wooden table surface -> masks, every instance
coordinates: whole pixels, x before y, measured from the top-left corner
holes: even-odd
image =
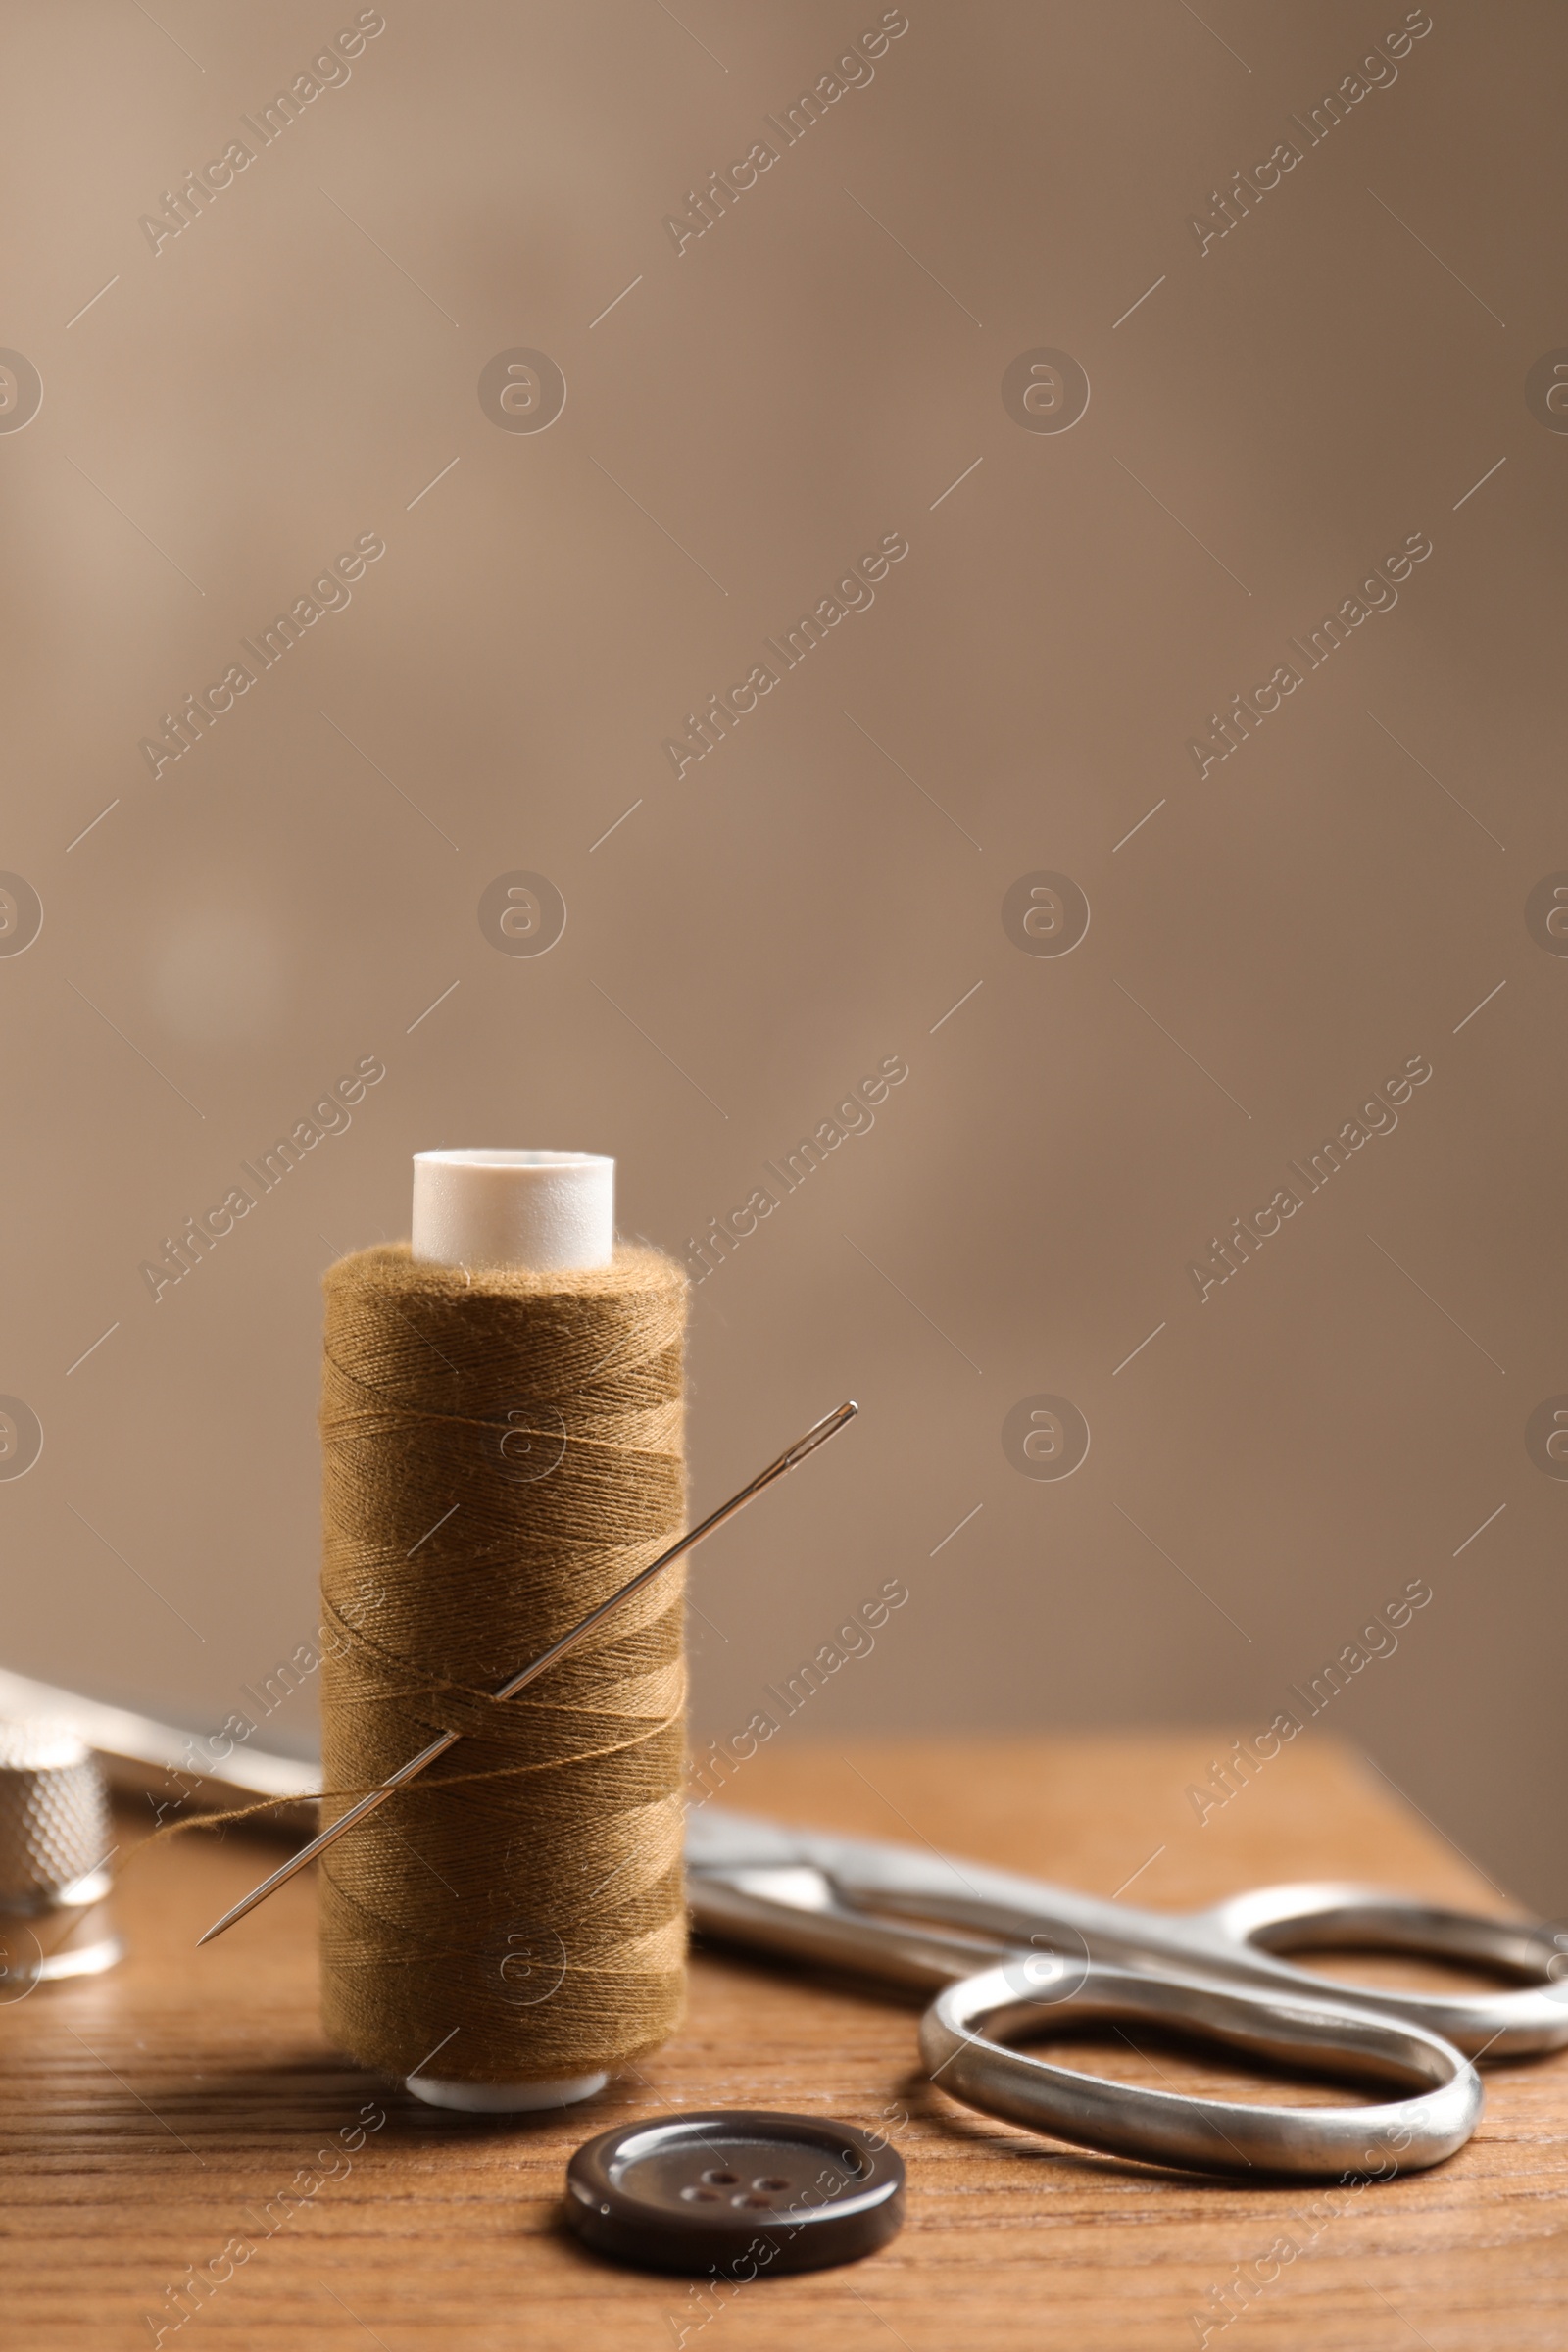
[[[530,2352],[661,2352],[1056,2346],[1079,2352],[1210,2345],[1448,2352],[1568,2346],[1568,2057],[1487,2067],[1488,2110],[1472,2143],[1439,2171],[1333,2195],[1328,2219],[1304,2219],[1316,2188],[1196,2180],[1080,2153],[975,2115],[918,2080],[912,2003],[726,1956],[698,1955],[687,2026],[661,2054],[582,2107],[537,2119],[469,2119],[436,2113],[340,2058],[321,2037],[315,2006],[314,1886],[308,1874],[217,1944],[197,1953],[195,1935],[276,1860],[277,1846],[233,1832],[176,1839],[141,1857],[120,1890],[131,1956],[102,1980],[41,1988],[0,2012],[5,2339],[37,2352],[210,2342],[328,2352],[528,2346]],[[1494,1890],[1368,1768],[1330,1744],[1302,1741],[1201,1827],[1184,1794],[1215,1750],[1189,1738],[886,1742],[760,1755],[735,1777],[730,1801],[828,1827],[934,1842],[1108,1895],[1137,1874],[1128,1899],[1184,1906],[1268,1880],[1349,1875],[1469,1905],[1500,1908]],[[908,2166],[908,2223],[889,2250],[851,2267],[710,2293],[591,2257],[561,2227],[562,2168],[575,2143],[620,2119],[718,2104],[827,2114],[889,2132]],[[1248,2096],[1248,2080],[1140,2039],[1082,2049],[1075,2062],[1139,2080]],[[1285,2236],[1298,2246],[1229,2323],[1216,2297]],[[172,2295],[195,2272],[212,2281],[182,2306]]]

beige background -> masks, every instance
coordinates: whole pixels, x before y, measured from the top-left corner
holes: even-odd
[[[10,1169],[0,1383],[42,1420],[42,1457],[0,1494],[10,1570],[4,1663],[216,1727],[315,1625],[318,1271],[334,1251],[406,1229],[409,1153],[435,1143],[566,1144],[618,1156],[623,1225],[679,1250],[888,1054],[910,1076],[697,1295],[692,1352],[695,1491],[710,1501],[847,1392],[862,1421],[695,1570],[695,1723],[719,1739],[889,1575],[911,1598],[782,1736],[831,1741],[862,1728],[1188,1723],[1255,1730],[1411,1578],[1434,1599],[1325,1714],[1508,1888],[1560,1908],[1562,1486],[1526,1454],[1529,1413],[1567,1386],[1559,1100],[1564,964],[1526,931],[1527,893],[1568,861],[1556,741],[1564,443],[1526,409],[1526,370],[1568,338],[1556,149],[1568,29],[1550,7],[1454,5],[1230,235],[1201,253],[1188,221],[1404,20],[1398,5],[921,5],[874,70],[679,256],[662,222],[881,17],[877,6],[409,5],[195,222],[154,254],[137,221],[301,72],[353,8],[74,5],[9,12],[10,345],[42,373],[41,412],[1,443],[13,670],[3,856],[43,898],[42,934],[0,967]],[[387,554],[194,751],[152,780],[137,742],[366,531]],[[1237,1279],[1200,1303],[1186,1264],[1413,1054],[1433,1079]],[[909,555],[714,754],[676,782],[661,742],[890,531]],[[185,1281],[153,1303],[137,1268],[363,1054],[387,1078]],[[1236,756],[1199,780],[1186,739],[1416,531],[1433,555]],[[1007,1411],[1039,1392],[1069,1397],[1092,1429],[1089,1458],[1063,1482],[1020,1477],[1001,1446]],[[547,956],[500,955],[475,918],[485,886],[514,868],[550,876],[570,916]],[[1070,956],[1021,954],[1000,919],[1008,885],[1038,868],[1071,875],[1093,918]],[[497,430],[475,391],[485,363],[515,346],[549,353],[569,394],[547,433]],[[1000,396],[1008,363],[1042,345],[1072,354],[1093,394],[1070,433],[1023,431]],[[268,1721],[272,1744],[310,1743],[309,1686]]]

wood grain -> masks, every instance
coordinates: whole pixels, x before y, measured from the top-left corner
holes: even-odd
[[[119,1897],[132,1955],[102,1981],[41,1989],[0,2012],[7,2338],[35,2352],[211,2342],[302,2352],[415,2352],[459,2341],[475,2352],[698,2346],[705,2352],[1057,2347],[1083,2352],[1159,2352],[1200,2341],[1193,2314],[1218,2320],[1211,2294],[1288,2234],[1300,2250],[1211,2343],[1338,2352],[1472,2352],[1568,2346],[1568,2058],[1488,2067],[1488,2111],[1472,2144],[1437,2173],[1334,2195],[1339,2211],[1322,2223],[1301,2221],[1315,2190],[1191,2180],[1070,2151],[972,2114],[917,2079],[912,2006],[830,1978],[806,1979],[729,1956],[698,1956],[688,2023],[657,2059],[567,2115],[480,2122],[436,2114],[333,2053],[315,2015],[314,1886],[308,1876],[200,1954],[194,1936],[266,1870],[276,1848],[234,1831],[162,1844],[129,1868]],[[1495,1909],[1502,1898],[1365,1767],[1327,1743],[1302,1741],[1203,1827],[1183,1795],[1214,1751],[1189,1737],[878,1743],[760,1755],[736,1776],[730,1801],[834,1827],[933,1842],[1105,1893],[1181,1906],[1268,1880],[1347,1875]],[[888,2131],[909,2166],[909,2221],[900,2240],[868,2263],[715,2295],[593,2259],[560,2226],[563,2166],[575,2143],[615,2121],[662,2110],[739,2104],[830,2114]],[[1247,2095],[1247,2079],[1173,2052],[1119,2045],[1079,2059],[1148,2082],[1206,2082],[1222,2096]],[[181,2326],[168,2291],[215,2260],[221,2274]]]

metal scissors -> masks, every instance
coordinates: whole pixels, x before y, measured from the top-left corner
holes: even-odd
[[[1197,1913],[1163,1913],[1102,1900],[915,1846],[804,1831],[703,1803],[688,1814],[687,1862],[692,1916],[708,1936],[937,1993],[919,2025],[920,2051],[929,2074],[967,2105],[1082,2147],[1200,2171],[1326,2176],[1418,2170],[1444,2161],[1467,2141],[1482,2113],[1483,2089],[1471,2058],[1548,2051],[1568,2043],[1568,1940],[1548,1929],[1453,1911],[1350,1884],[1313,1883],[1259,1888]],[[1396,2090],[1377,2105],[1306,2108],[1224,2102],[1118,2082],[1050,2064],[1006,2043],[1006,2035],[1065,2034],[1103,2022],[1171,2029],[1296,2071],[1366,2079]],[[1514,1985],[1483,1994],[1425,1993],[1331,1982],[1275,1955],[1352,1946],[1466,1963]]]

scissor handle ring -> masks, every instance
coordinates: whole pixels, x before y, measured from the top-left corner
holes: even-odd
[[[1326,1998],[1416,2021],[1472,2055],[1511,2056],[1551,2050],[1568,2043],[1568,1939],[1548,1926],[1462,1912],[1349,1882],[1276,1885],[1240,1894],[1197,1917],[1224,1940],[1278,1959],[1281,1988],[1321,1987]],[[1519,1988],[1489,1993],[1418,1992],[1401,1987],[1353,1985],[1290,1967],[1283,1954],[1357,1947],[1465,1963],[1522,1981]]]
[[[1014,1962],[960,1981],[943,1989],[922,2018],[919,2042],[928,2071],[944,2089],[980,2111],[1098,2151],[1206,2172],[1385,2179],[1444,2162],[1467,2141],[1480,2118],[1485,2094],[1475,2069],[1455,2048],[1422,2027],[1257,1992],[1240,1993],[1093,1964],[1070,1996],[1057,2002],[1029,1997],[1024,1967]],[[1223,2102],[1130,2085],[1052,2065],[989,2035],[1071,2031],[1102,2020],[1163,2026],[1307,2072],[1348,2074],[1418,2086],[1415,2096],[1353,2108],[1292,2108]]]

